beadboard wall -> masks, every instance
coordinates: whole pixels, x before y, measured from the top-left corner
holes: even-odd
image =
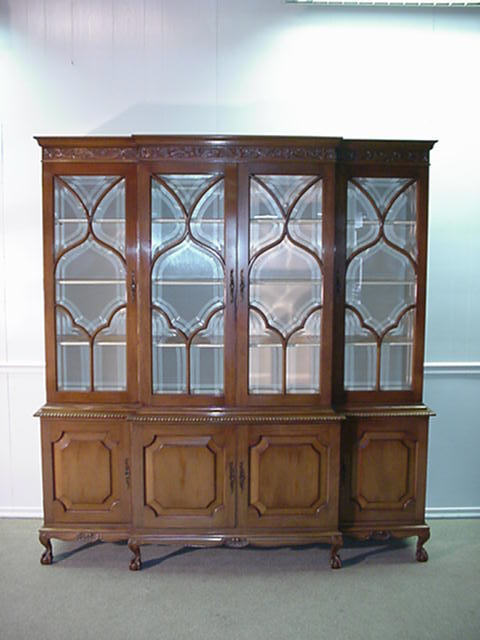
[[[287,4],[277,0],[0,0],[0,327],[0,516],[36,516],[41,514],[41,488],[39,426],[32,414],[44,401],[40,154],[33,135],[120,135],[134,133],[217,133],[342,136],[354,138],[439,139],[431,154],[431,166],[425,402],[439,414],[431,422],[427,504],[429,516],[480,517],[480,433],[477,406],[480,378],[480,183],[477,170],[480,139],[476,75],[480,49],[480,10],[468,9],[329,8]]]

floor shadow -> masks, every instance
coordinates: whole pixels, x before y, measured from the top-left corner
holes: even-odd
[[[55,552],[54,548],[53,561],[55,562],[64,560],[81,552],[98,546],[104,543],[101,541],[94,541],[92,542],[88,542],[80,546],[76,547],[72,549],[66,550],[59,553]]]
[[[344,545],[343,549],[358,549],[360,553],[346,558],[342,557],[342,566],[345,567],[357,565],[363,562],[370,557],[379,556],[404,549],[410,545],[402,540],[392,540],[394,541],[382,542],[375,542],[375,547],[372,548],[372,542],[360,542]]]
[[[361,563],[371,557],[378,556],[397,551],[404,550],[410,546],[407,539],[393,539],[386,541],[361,541],[344,539],[344,546],[339,550],[339,554],[342,560],[342,566],[353,566]],[[301,552],[307,550],[316,549],[328,552],[331,545],[323,543],[312,543],[303,545],[288,545],[265,547],[261,547],[247,546],[246,549],[261,553],[265,551],[286,548],[293,552]],[[358,554],[344,558],[341,551],[359,550]]]
[[[168,553],[163,556],[146,560],[142,560],[142,570],[151,568],[157,566],[170,559],[179,556],[193,552],[203,550],[199,547],[187,547],[185,546]]]

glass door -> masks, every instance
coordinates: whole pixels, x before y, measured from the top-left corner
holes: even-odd
[[[346,236],[345,363],[344,389],[351,392],[387,392],[412,391],[414,384],[414,360],[418,304],[418,273],[423,271],[419,246],[417,220],[419,181],[414,177],[355,177],[348,180]]]
[[[250,168],[246,181],[244,226],[248,229],[248,241],[244,245],[239,274],[243,320],[247,327],[245,348],[240,347],[240,354],[245,353],[244,365],[246,372],[242,395],[248,404],[264,404],[308,402],[318,403],[326,387],[322,375],[327,359],[324,346],[326,268],[324,247],[325,217],[325,180],[318,168],[307,167],[295,174],[260,166]]]
[[[87,394],[94,399],[127,398],[129,389],[129,371],[135,369],[135,357],[127,353],[127,320],[129,309],[128,285],[134,274],[134,260],[127,256],[127,177],[124,172],[112,174],[86,174],[84,169],[75,173],[57,172],[46,177],[52,191],[53,215],[53,256],[46,257],[52,259],[54,289],[53,294],[54,329],[55,393],[81,399]]]
[[[188,396],[191,404],[208,404],[213,398],[216,404],[225,398],[227,362],[226,325],[234,319],[234,309],[226,310],[233,301],[234,293],[230,286],[234,276],[235,244],[227,253],[226,186],[225,167],[211,167],[185,172],[185,168],[172,174],[171,165],[167,172],[158,166],[150,172],[148,185],[150,210],[148,235],[149,240],[149,274],[151,337],[149,360],[151,364],[150,400],[157,404],[185,402],[180,397]]]

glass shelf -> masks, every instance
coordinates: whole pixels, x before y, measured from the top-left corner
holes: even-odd
[[[286,221],[284,218],[276,218],[264,216],[264,217],[256,216],[258,217],[250,218],[250,223],[276,223],[284,225]],[[290,218],[288,221],[289,225],[291,223],[303,225],[311,225],[317,223],[321,223],[323,220],[323,218],[306,219],[302,219]]]
[[[67,285],[108,285],[117,284],[122,283],[120,284],[125,284],[125,279],[105,280],[96,280],[90,279],[86,280],[62,279],[56,279],[56,284]]]
[[[90,342],[85,340],[84,336],[76,336],[66,335],[68,336],[57,335],[57,345],[62,346],[89,346]],[[119,335],[120,336],[113,335],[111,336],[105,336],[98,340],[93,341],[95,346],[126,346],[126,337]]]
[[[359,220],[347,220],[347,226],[376,226],[380,225],[380,220],[364,219]],[[394,221],[386,220],[383,225],[408,226],[414,226],[417,224],[416,221],[392,220]]]
[[[181,224],[187,222],[186,218],[152,218],[152,223],[163,224]],[[190,224],[201,224],[205,223],[214,224],[224,224],[224,219],[222,218],[215,219],[207,218],[197,218],[195,219],[190,219]]]
[[[125,219],[121,218],[94,218],[80,217],[78,218],[55,218],[55,224],[73,223],[77,224],[82,223],[87,223],[89,219],[93,219],[92,220],[94,224],[101,223],[112,223],[125,225]]]
[[[274,283],[277,284],[282,283],[288,284],[292,283],[309,284],[322,284],[324,279],[306,278],[256,278],[254,277],[250,279],[250,284],[270,284]]]
[[[257,343],[254,341],[250,341],[250,348],[280,348],[283,346],[278,343]],[[288,349],[294,349],[302,347],[306,347],[311,348],[313,347],[318,348],[321,346],[319,342],[312,342],[310,343],[298,343],[292,344],[288,343]]]
[[[287,344],[288,348],[305,347],[320,347],[321,345],[318,339],[318,336],[312,337],[305,336],[301,337],[296,335],[294,343],[291,339]],[[267,336],[260,336],[250,335],[250,347],[282,347],[282,345],[279,341],[279,339],[276,340]]]
[[[184,348],[185,344],[180,342],[176,343],[155,343],[154,341],[153,346],[156,348]],[[223,343],[219,344],[195,343],[193,344],[194,348],[216,348],[223,349],[224,345]]]
[[[372,340],[363,340],[353,339],[346,337],[345,344],[349,346],[362,347],[376,347],[377,345],[376,341]],[[405,346],[409,347],[413,346],[413,341],[406,339],[397,339],[385,337],[382,341],[382,345],[401,346]]]
[[[90,343],[86,341],[80,342],[73,341],[67,340],[69,341],[63,341],[61,340],[57,342],[58,346],[89,346]],[[122,341],[114,342],[107,342],[103,340],[95,341],[94,346],[126,346],[126,342],[120,342]]]
[[[224,279],[212,279],[206,280],[170,280],[156,279],[152,279],[152,284],[173,285],[203,285],[210,286],[216,284],[224,284]]]
[[[360,285],[390,285],[388,286],[397,285],[407,286],[406,285],[412,286],[416,284],[416,280],[363,280],[347,278],[345,282]]]

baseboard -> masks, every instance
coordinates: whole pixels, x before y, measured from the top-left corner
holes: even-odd
[[[426,509],[426,519],[438,519],[442,518],[447,519],[470,518],[480,518],[480,507],[440,507],[438,508],[432,507]]]
[[[43,518],[43,511],[41,508],[35,507],[28,508],[24,507],[0,507],[0,518]]]

